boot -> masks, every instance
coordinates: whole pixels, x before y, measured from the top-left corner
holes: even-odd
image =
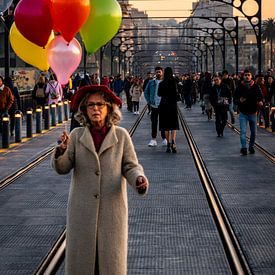
[[[176,145],[174,140],[172,140],[172,146],[171,144],[172,153],[177,153]]]
[[[171,143],[167,143],[167,146],[166,153],[171,153]]]

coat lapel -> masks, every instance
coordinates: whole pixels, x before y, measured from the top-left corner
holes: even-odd
[[[94,144],[92,137],[92,136],[88,127],[86,127],[85,126],[84,131],[79,140],[81,144],[89,150],[92,154],[97,155]]]
[[[106,136],[105,139],[104,139],[99,151],[98,155],[102,154],[104,151],[118,143],[118,139],[116,135],[115,128],[115,126],[112,126]]]

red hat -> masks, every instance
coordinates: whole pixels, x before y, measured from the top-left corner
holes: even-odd
[[[91,94],[93,93],[100,92],[104,94],[110,101],[110,102],[114,103],[118,105],[121,105],[122,103],[121,99],[115,95],[113,91],[110,90],[107,86],[103,85],[87,85],[82,87],[78,90],[73,98],[71,106],[71,108],[73,112],[77,112],[78,108],[80,103],[87,93]]]

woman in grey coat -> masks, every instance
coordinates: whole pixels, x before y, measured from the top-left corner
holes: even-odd
[[[69,173],[73,169],[68,205],[67,223],[65,273],[69,275],[74,274],[88,275],[95,274],[126,275],[127,270],[128,211],[126,181],[140,194],[144,195],[148,188],[148,182],[144,174],[143,169],[139,163],[130,137],[126,130],[115,125],[120,121],[120,114],[118,107],[122,102],[107,86],[92,85],[81,88],[73,103],[73,109],[78,110],[76,117],[83,126],[73,130],[69,136],[65,131],[60,138],[61,144],[56,148],[52,160],[52,164],[57,173],[62,174]]]

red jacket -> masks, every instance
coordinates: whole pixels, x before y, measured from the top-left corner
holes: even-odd
[[[14,97],[11,91],[8,87],[4,86],[3,92],[1,89],[0,92],[0,111],[8,111],[11,107],[14,101]]]

